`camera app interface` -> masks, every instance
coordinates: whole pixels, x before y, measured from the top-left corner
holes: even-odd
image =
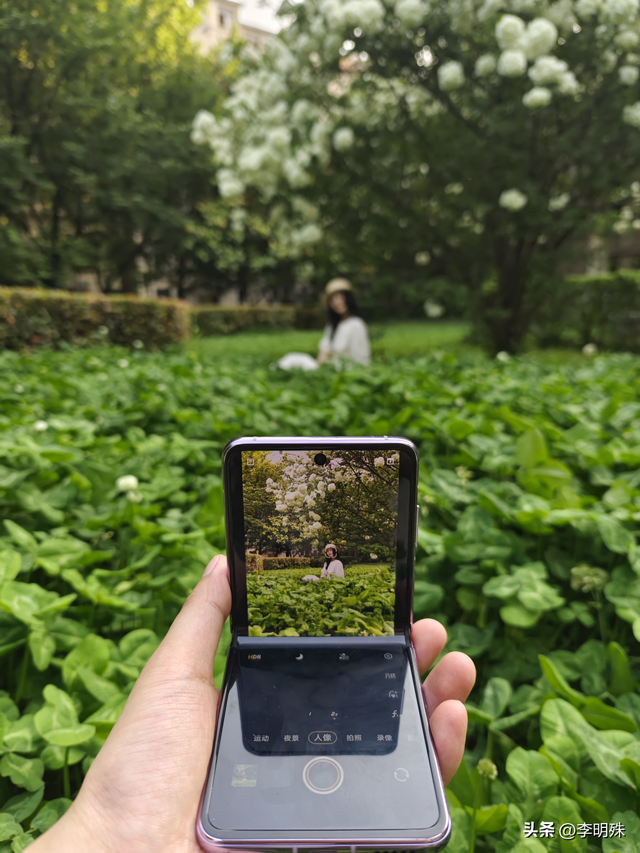
[[[243,742],[246,750],[256,755],[387,755],[397,747],[399,723],[402,712],[406,663],[404,650],[398,644],[385,647],[290,646],[281,647],[242,648],[239,654],[238,688]]]
[[[382,636],[394,633],[395,585],[399,472],[399,455],[396,451],[371,450],[309,451],[243,451],[242,465],[249,636]]]

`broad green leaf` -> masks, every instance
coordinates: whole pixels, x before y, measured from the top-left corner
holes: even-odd
[[[543,674],[553,689],[562,696],[570,701],[575,707],[580,707],[584,704],[585,698],[583,694],[571,688],[552,661],[544,655],[539,655],[538,658]]]
[[[22,827],[12,814],[2,812],[4,813],[0,813],[0,842],[10,840],[23,831]]]
[[[477,835],[482,835],[494,833],[503,830],[507,821],[508,807],[504,804],[480,807],[475,813],[475,830]]]
[[[55,746],[68,747],[79,746],[92,738],[97,731],[93,725],[78,723],[78,724],[64,728],[51,729],[43,733],[44,739],[49,743]]]
[[[33,841],[33,835],[29,832],[23,832],[13,838],[11,844],[11,849],[12,853],[22,853]]]
[[[34,813],[42,800],[44,793],[44,784],[33,792],[24,793],[13,797],[6,801],[2,807],[3,813],[12,815],[18,823],[22,823]]]
[[[466,706],[469,723],[479,723],[488,726],[493,722],[493,717],[489,714],[476,707],[471,703],[467,701]]]
[[[15,543],[32,555],[36,553],[38,545],[36,540],[33,535],[11,520],[5,519],[4,524],[8,534]]]
[[[31,753],[35,750],[40,741],[40,737],[35,726],[33,714],[25,714],[18,719],[12,722],[8,730],[4,735],[3,744],[4,749],[13,752]]]
[[[516,785],[522,794],[523,798],[528,804],[532,804],[556,791],[558,784],[558,777],[552,765],[547,757],[537,752],[517,747],[507,756],[506,771],[508,775]]]
[[[450,853],[467,853],[469,846],[470,818],[466,810],[462,809],[451,809],[452,831],[447,847]]]
[[[459,768],[448,786],[458,799],[463,805],[473,807],[476,797],[476,792],[479,781],[477,770],[471,771],[465,758],[463,758]]]
[[[56,770],[63,768],[66,762],[70,767],[82,760],[86,753],[86,749],[73,747],[69,748],[49,744],[40,752],[40,757],[47,769]]]
[[[45,803],[41,810],[31,822],[31,829],[43,833],[53,825],[68,809],[71,805],[71,800],[64,798],[60,798]]]
[[[636,686],[625,650],[617,642],[610,642],[607,647],[607,655],[611,669],[611,677],[609,687],[609,692],[615,696],[620,696],[621,694],[633,692]]]
[[[627,775],[637,790],[640,791],[640,762],[630,758],[621,758],[620,765],[622,769]]]
[[[8,778],[17,786],[32,792],[36,791],[42,784],[42,780],[44,769],[44,763],[38,758],[28,758],[12,753],[3,756],[0,762],[0,775]]]
[[[580,712],[591,725],[598,729],[605,730],[620,730],[633,733],[639,730],[634,720],[626,714],[606,704],[596,697],[587,697],[580,708]]]
[[[21,566],[21,557],[18,552],[11,550],[0,550],[0,584],[4,581],[13,580],[19,573]]]
[[[488,681],[484,691],[480,709],[494,720],[502,716],[512,696],[512,689],[510,684],[506,679],[498,677],[492,677]]]
[[[84,721],[95,726],[97,735],[106,737],[114,726],[126,702],[126,698],[122,696],[113,696],[100,708]]]
[[[603,853],[636,853],[640,848],[640,817],[633,811],[615,812],[611,819],[614,824],[622,824],[624,827],[624,836],[610,837],[604,840],[602,846]]]
[[[519,604],[511,604],[500,608],[500,615],[505,624],[525,629],[533,627],[537,622],[542,614],[542,611],[532,611],[525,607]]]
[[[624,554],[628,553],[629,549],[634,542],[632,534],[616,519],[609,515],[600,514],[596,518],[596,523],[599,531],[605,544],[609,550],[615,553]]]
[[[530,468],[544,461],[548,458],[548,454],[544,437],[538,429],[533,429],[528,431],[519,437],[516,444],[516,460],[518,464],[526,468]]]
[[[559,828],[565,824],[571,824],[576,827],[583,822],[578,806],[574,800],[563,796],[553,796],[546,803],[543,810],[542,820],[552,823],[556,830],[554,837],[547,839],[549,853],[581,853],[586,850],[588,840],[577,835],[571,839],[564,839],[560,837]]]
[[[43,630],[30,631],[28,642],[33,662],[38,670],[44,671],[50,664],[56,649],[55,640],[50,634]]]
[[[557,713],[561,715],[565,728],[561,734],[566,734],[579,741],[599,771],[611,781],[631,788],[631,782],[625,773],[620,767],[620,762],[624,755],[621,750],[612,745],[606,738],[606,733],[600,733],[588,723],[577,709],[562,699],[546,703],[542,714],[550,704],[556,705]]]
[[[76,689],[78,684],[79,670],[84,669],[90,670],[101,676],[104,672],[109,662],[110,655],[109,646],[106,640],[94,634],[90,634],[79,642],[64,660],[62,670],[63,679],[67,687],[71,690]]]
[[[100,702],[105,702],[115,696],[122,696],[121,691],[117,684],[99,675],[92,670],[86,667],[82,667],[78,670],[76,682],[79,680],[86,690]]]

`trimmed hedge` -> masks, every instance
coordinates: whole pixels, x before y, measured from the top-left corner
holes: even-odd
[[[82,345],[102,341],[129,346],[141,341],[148,350],[185,341],[191,335],[190,306],[177,300],[161,299],[144,299],[131,295],[111,296],[73,293],[59,290],[29,289],[0,287],[0,348],[14,349],[41,344],[56,346],[63,342]]]
[[[532,331],[537,343],[543,346],[583,346],[589,342],[607,350],[640,352],[640,270],[622,269],[614,272],[592,275],[568,276],[563,284],[545,297]]]
[[[146,349],[156,349],[170,344],[184,342],[193,334],[202,336],[227,335],[254,328],[277,330],[321,326],[322,306],[294,306],[290,305],[256,306],[246,305],[232,306],[210,305],[194,306],[178,300],[141,298],[133,295],[76,294],[68,291],[56,290],[0,287],[0,349],[15,349],[42,344],[58,347],[63,342],[80,345],[102,342],[135,347],[140,340]]]
[[[248,571],[268,571],[290,569],[321,568],[324,564],[324,558],[320,557],[268,557],[252,554],[246,554],[246,563]]]
[[[246,305],[228,306],[212,304],[213,305],[193,306],[191,310],[192,326],[193,333],[204,337],[236,333],[254,327],[281,329],[290,329],[294,327],[295,319],[295,309],[292,305],[258,306]]]

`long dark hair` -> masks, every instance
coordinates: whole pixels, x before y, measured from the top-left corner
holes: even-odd
[[[336,291],[344,296],[349,314],[349,316],[356,317],[360,316],[360,314],[353,292],[349,290]],[[329,304],[328,309],[328,319],[331,330],[331,338],[333,338],[337,327],[343,318],[342,316],[333,310]]]
[[[334,551],[334,555],[335,556],[331,557],[326,553],[325,554],[325,558],[324,569],[327,569],[330,564],[332,561],[337,559],[338,555],[337,549],[336,548],[332,548],[329,550]]]

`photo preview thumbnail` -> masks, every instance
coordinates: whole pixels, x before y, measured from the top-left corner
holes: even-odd
[[[377,450],[288,451],[243,451],[242,462],[249,636],[380,636],[394,634],[394,623],[399,469],[400,460],[398,452]]]

